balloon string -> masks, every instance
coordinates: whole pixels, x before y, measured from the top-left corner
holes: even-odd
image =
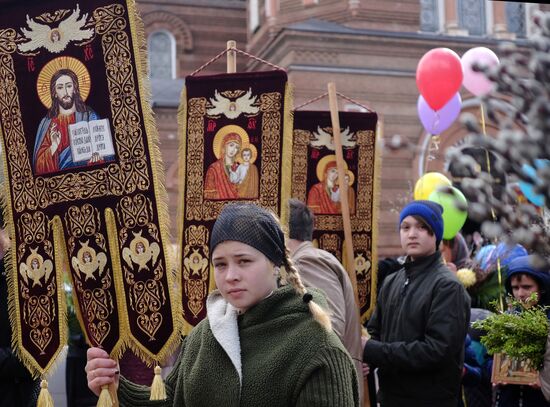
[[[431,132],[430,132],[432,135],[435,134],[440,122],[440,118],[439,111],[435,111],[434,119],[432,125]]]
[[[494,239],[495,246],[495,250],[497,250],[497,271],[499,288],[499,301],[500,311],[504,313],[504,305],[502,295],[503,290],[502,273],[500,258],[498,252],[498,242],[496,236]],[[488,137],[486,130],[485,118],[484,107],[483,102],[480,102],[480,111],[481,121],[482,133],[484,137]],[[487,148],[485,148],[486,161],[488,173],[491,175],[491,169],[489,152]],[[491,205],[491,213],[492,219],[495,224],[497,220],[495,212],[493,207]]]

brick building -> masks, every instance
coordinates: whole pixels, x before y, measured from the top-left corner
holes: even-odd
[[[393,255],[400,252],[396,225],[398,213],[404,201],[411,198],[413,184],[425,170],[445,172],[444,149],[460,143],[466,133],[457,123],[442,134],[438,143],[425,133],[417,117],[416,106],[418,95],[415,80],[416,65],[423,54],[433,47],[449,47],[461,55],[472,47],[485,46],[495,50],[501,40],[511,40],[521,44],[532,28],[529,18],[536,9],[550,6],[522,3],[480,0],[247,0],[151,0],[138,2],[148,39],[150,67],[153,89],[153,103],[161,136],[161,148],[166,165],[171,214],[175,220],[177,201],[177,129],[176,114],[184,77],[225,49],[227,39],[236,40],[238,47],[286,69],[295,88],[295,106],[326,92],[328,81],[335,81],[338,91],[370,107],[383,117],[385,140],[396,134],[405,136],[418,147],[416,151],[384,151],[382,164],[378,252],[380,256]],[[478,113],[479,105],[472,95],[463,92],[463,111]],[[265,69],[257,62],[238,57],[238,71]],[[205,73],[225,72],[225,58],[206,67]],[[328,109],[328,101],[322,100],[311,105],[311,109]],[[358,108],[348,103],[340,103],[340,109],[351,110]]]

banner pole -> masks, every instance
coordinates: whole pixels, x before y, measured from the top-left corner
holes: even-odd
[[[340,191],[340,198],[342,218],[343,219],[344,237],[347,271],[351,281],[354,292],[357,307],[359,307],[357,283],[354,264],[354,255],[350,215],[348,197],[348,184],[345,178],[345,167],[341,139],[338,104],[335,84],[331,81],[328,85],[328,91],[330,111],[332,124],[338,174],[338,180]]]
[[[230,41],[227,41],[227,73],[236,73],[237,69],[236,68],[236,52],[232,50],[236,49],[236,41],[232,40],[228,40]]]
[[[340,129],[339,112],[336,88],[334,82],[328,82],[328,94],[333,133],[333,137],[335,149],[338,174],[338,181],[340,188],[340,200],[344,231],[344,239],[346,263],[346,270],[350,278],[354,293],[357,311],[359,314],[360,306],[358,295],[357,281],[355,269],[354,254],[348,196],[348,184],[345,178],[345,169]],[[363,406],[367,407],[371,406],[369,394],[369,389],[368,382],[365,378],[363,392]]]

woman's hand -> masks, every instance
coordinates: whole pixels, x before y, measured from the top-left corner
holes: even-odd
[[[99,348],[94,347],[87,350],[87,363],[85,369],[87,377],[88,386],[93,393],[99,396],[102,386],[114,383],[116,388],[118,388],[119,378],[119,368],[116,362],[110,358],[107,352]]]

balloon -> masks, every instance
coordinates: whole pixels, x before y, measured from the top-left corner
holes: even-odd
[[[467,210],[463,210],[462,208],[467,206],[467,201],[461,191],[454,187],[446,187],[444,188],[439,188],[431,193],[428,199],[431,201],[439,203],[443,208],[443,213],[442,215],[444,224],[443,239],[453,239],[463,226],[467,217]],[[458,204],[461,207],[457,207]]]
[[[491,50],[485,47],[477,47],[469,50],[462,56],[461,61],[464,77],[463,84],[466,89],[476,96],[482,96],[488,93],[493,89],[494,83],[487,78],[483,72],[477,72],[473,71],[472,66],[476,63],[481,66],[492,67],[499,64],[499,60],[496,54]]]
[[[416,72],[416,79],[417,87],[427,103],[433,110],[439,110],[458,92],[462,84],[463,78],[463,74],[459,56],[453,50],[446,48],[436,48],[427,52],[419,61]]]
[[[457,118],[461,110],[461,98],[459,93],[456,93],[447,104],[445,104],[440,110],[435,111],[429,107],[422,95],[419,95],[417,106],[418,114],[424,128],[429,134],[439,134],[449,128]]]
[[[531,183],[523,181],[519,181],[519,186],[521,191],[528,200],[533,204],[539,207],[545,205],[545,196],[542,194],[538,194],[534,192],[535,186],[542,184],[542,180],[539,179],[537,175],[537,170],[533,167],[525,163],[522,167],[522,172],[534,181]],[[534,161],[537,169],[542,169],[550,164],[549,160],[538,159]]]
[[[413,195],[415,200],[426,200],[434,190],[439,187],[446,186],[453,186],[450,180],[442,174],[437,172],[430,172],[425,174],[416,182]]]

